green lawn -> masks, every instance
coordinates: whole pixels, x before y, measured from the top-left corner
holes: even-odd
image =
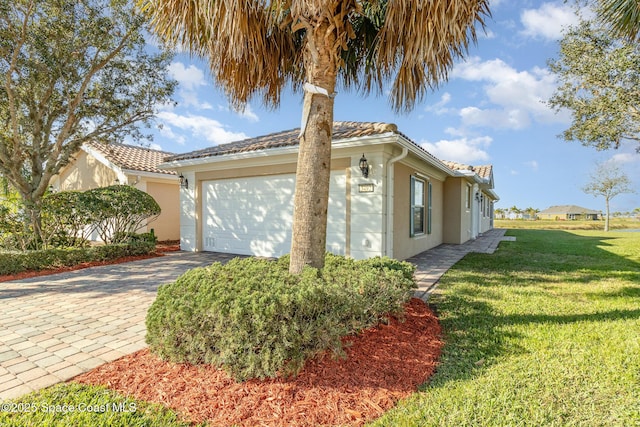
[[[90,386],[72,383],[63,383],[3,404],[0,413],[0,427],[62,427],[75,426],[79,427],[88,426],[121,427],[190,427],[189,423],[181,422],[176,414],[160,405],[133,400],[103,387]]]
[[[617,232],[542,230],[516,230],[506,233],[517,238],[516,242],[503,242],[494,255],[469,254],[441,279],[437,294],[432,297],[442,322],[446,343],[438,371],[427,386],[370,425],[382,426],[640,426],[640,233]],[[17,417],[0,414],[0,425],[29,426],[65,425],[140,426],[181,425],[173,413],[157,406],[126,400],[127,405],[136,404],[136,413],[76,414],[23,414]],[[112,404],[125,399],[98,388],[63,385],[19,400],[29,402]]]
[[[438,293],[432,297],[442,322],[446,343],[439,370],[428,385],[371,425],[381,426],[640,426],[640,233],[544,230],[517,230],[506,233],[517,238],[516,242],[503,242],[496,253],[491,255],[469,254],[441,279]]]

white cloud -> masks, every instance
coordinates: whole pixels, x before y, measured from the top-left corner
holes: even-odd
[[[186,107],[194,107],[200,110],[209,110],[213,108],[210,103],[199,101],[199,92],[200,88],[207,85],[207,81],[204,72],[193,64],[186,67],[182,62],[172,62],[168,68],[170,76],[176,80],[179,84],[177,92],[180,97],[180,105]]]
[[[481,162],[488,160],[489,156],[486,150],[492,142],[492,138],[488,136],[469,138],[465,137],[449,140],[442,140],[435,142],[422,141],[420,145],[429,152],[438,158],[453,161],[470,164]]]
[[[478,31],[478,38],[481,39],[492,39],[496,38],[496,35],[491,29],[487,28],[483,29],[485,30]]]
[[[425,106],[425,111],[429,112],[433,112],[438,115],[444,114],[452,110],[445,107],[451,100],[451,95],[447,92],[445,92],[437,103],[431,105]]]
[[[208,141],[214,145],[246,139],[248,136],[241,132],[231,132],[226,130],[224,125],[217,121],[203,116],[195,115],[179,115],[173,112],[167,111],[161,111],[157,116],[160,121],[173,127],[191,132],[194,136]]]
[[[181,88],[191,91],[196,90],[198,87],[207,85],[204,74],[199,68],[194,65],[190,65],[187,68],[182,62],[172,62],[168,67],[169,73],[171,77],[179,82]]]
[[[618,153],[612,156],[609,160],[610,161],[617,164],[626,164],[640,162],[640,154],[634,152],[632,153]]]
[[[526,36],[536,38],[541,38],[553,41],[561,38],[563,30],[569,26],[577,24],[579,19],[576,11],[566,4],[550,3],[544,3],[537,9],[526,9],[522,11],[520,18],[524,28],[520,33]]]
[[[181,135],[175,134],[170,126],[163,124],[163,125],[159,130],[160,135],[164,136],[163,137],[173,141],[180,145],[185,145],[186,141],[185,137]]]
[[[259,118],[252,109],[250,104],[248,104],[242,109],[238,109],[234,110],[239,116],[250,121],[251,122],[259,122]]]
[[[536,160],[532,160],[524,163],[525,165],[531,169],[531,170],[536,171],[538,170],[539,166],[538,162]]]
[[[530,121],[529,116],[526,112],[516,108],[508,109],[482,109],[475,107],[466,107],[460,110],[460,115],[465,126],[485,126],[500,129],[523,129],[530,125]]]
[[[550,98],[556,88],[556,82],[552,73],[546,69],[535,67],[529,71],[519,71],[499,59],[483,61],[478,57],[471,57],[467,61],[457,64],[452,71],[452,77],[470,81],[485,82],[483,89],[492,108],[466,107],[459,111],[465,125],[474,126],[485,126],[495,128],[520,129],[528,127],[532,122],[548,123],[568,121],[566,114],[557,114],[544,103]]]

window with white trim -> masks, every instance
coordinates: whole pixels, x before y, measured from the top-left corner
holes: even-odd
[[[410,208],[410,236],[412,237],[424,234],[431,234],[431,229],[432,191],[432,186],[430,182],[425,183],[425,181],[411,175]]]
[[[427,234],[431,234],[432,230],[432,185],[430,181],[427,184],[428,189],[427,218]]]
[[[425,199],[424,194],[425,186],[423,181],[411,175],[411,181],[410,202],[411,206],[410,219],[410,233],[411,237],[418,235],[424,234],[425,230]]]

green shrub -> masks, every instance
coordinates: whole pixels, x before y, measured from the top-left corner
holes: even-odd
[[[157,298],[148,311],[146,340],[152,351],[167,360],[195,364],[212,364],[224,369],[238,380],[296,374],[307,359],[329,348],[339,355],[342,351],[341,338],[378,323],[389,313],[400,314],[415,285],[413,278],[414,265],[386,258],[358,261],[327,254],[325,269],[306,268],[299,276],[288,273],[288,256],[275,261],[252,258],[235,259],[224,265],[216,263],[208,267],[194,269],[184,274],[173,283],[161,286]]]
[[[97,217],[96,207],[88,192],[70,191],[62,191],[45,195],[43,199],[41,214],[42,222],[42,236],[45,241],[45,246],[62,247],[82,246],[86,244],[95,228]]]
[[[122,243],[130,233],[134,233],[144,225],[156,219],[161,212],[158,203],[147,193],[129,185],[116,185],[93,189],[86,192],[86,197],[90,198],[96,214],[96,227],[98,234],[103,241],[111,243]]]
[[[64,191],[46,194],[39,209],[40,219],[40,233],[35,233],[26,206],[16,193],[0,201],[0,247],[6,250],[22,250],[85,246],[94,231],[105,243],[130,243],[132,239],[141,239],[134,233],[140,228],[156,219],[161,211],[157,202],[148,194],[130,185],[117,185],[98,188],[82,192],[76,191]]]
[[[77,265],[86,262],[111,260],[127,256],[133,256],[149,254],[155,252],[155,241],[148,238],[120,244],[105,245],[90,247],[56,248],[30,251],[10,252],[0,252],[0,275],[14,274],[26,271],[33,271]]]

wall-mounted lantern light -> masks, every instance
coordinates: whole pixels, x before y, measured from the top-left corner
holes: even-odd
[[[363,155],[359,162],[359,167],[361,171],[364,178],[367,178],[369,173],[369,166],[366,158],[363,153]]]
[[[481,200],[481,197],[480,192],[476,192],[475,197],[476,200],[479,201]]]
[[[188,179],[186,178],[181,174],[179,175],[180,183],[180,187],[186,189],[188,189]]]

